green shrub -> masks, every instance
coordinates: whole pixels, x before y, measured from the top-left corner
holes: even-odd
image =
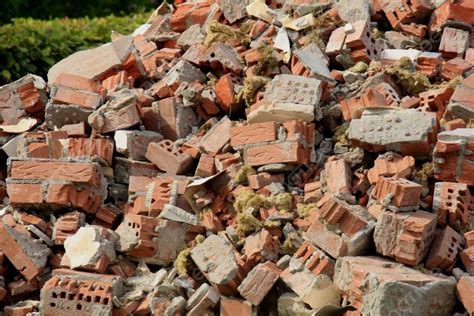
[[[12,18],[30,17],[36,19],[41,19],[45,20],[53,18],[61,18],[65,17],[74,18],[89,16],[87,17],[95,17],[104,16],[112,14],[119,15],[124,15],[141,10],[153,10],[162,0],[33,0],[0,0],[0,23],[10,23]]]
[[[56,19],[46,21],[36,20],[29,18],[14,19],[12,23],[0,26],[0,85],[17,79],[28,73],[33,73],[45,77],[49,68],[60,60],[77,51],[92,47],[110,41],[111,30],[124,34],[129,34],[138,26],[146,21],[151,13],[139,13],[123,17],[109,16],[100,18]]]

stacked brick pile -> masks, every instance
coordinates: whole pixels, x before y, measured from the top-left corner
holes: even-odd
[[[5,315],[346,315],[472,315],[474,311],[474,189],[474,2],[470,0],[359,0],[281,0],[259,1],[233,0],[193,0],[161,5],[145,24],[130,35],[113,34],[111,43],[71,55],[50,68],[47,81],[33,74],[0,88],[1,153],[0,303]]]

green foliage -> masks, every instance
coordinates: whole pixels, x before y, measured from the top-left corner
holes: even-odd
[[[46,19],[67,17],[72,18],[85,17],[83,16],[93,17],[104,16],[112,14],[119,15],[125,15],[142,10],[150,10],[155,8],[162,0],[33,0],[0,0],[0,23],[10,23],[12,18],[29,17],[36,19]]]
[[[33,73],[45,77],[49,68],[60,60],[77,51],[89,48],[110,41],[111,30],[124,34],[128,34],[141,24],[146,22],[150,14],[151,13],[139,13],[124,17],[109,16],[100,18],[56,19],[45,21],[36,20],[29,18],[14,19],[13,23],[0,26],[0,85],[17,79],[28,73]]]

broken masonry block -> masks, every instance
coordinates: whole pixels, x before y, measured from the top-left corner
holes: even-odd
[[[393,152],[388,152],[378,156],[374,163],[374,167],[370,168],[367,174],[368,179],[371,184],[376,184],[380,176],[390,177],[397,178],[405,178],[412,174],[411,173],[415,166],[415,159],[410,156],[403,156]]]
[[[472,198],[468,187],[466,184],[450,182],[436,182],[433,195],[433,211],[438,217],[438,224],[445,226],[446,225],[453,227],[464,227],[470,224],[471,215],[470,217],[471,209],[471,200]]]
[[[398,179],[394,178],[379,177],[379,178],[373,190],[372,195],[378,202],[394,212],[403,211],[413,211],[419,209],[420,197],[423,188],[420,184],[401,178]]]
[[[249,301],[242,300],[233,298],[228,298],[223,296],[220,300],[220,316],[231,316],[235,315],[246,316],[250,316],[254,315],[254,309]]]
[[[94,162],[70,161],[60,161],[40,159],[41,160],[33,159],[24,160],[18,159],[10,159],[8,164],[9,176],[7,179],[7,191],[11,204],[20,207],[61,208],[78,208],[89,214],[94,214],[101,206],[106,194],[106,184],[99,164]],[[29,191],[29,195],[24,193]]]
[[[416,69],[422,73],[429,77],[434,77],[438,75],[441,67],[442,59],[441,53],[433,52],[423,52],[417,57],[416,64]]]
[[[231,121],[226,115],[221,120],[211,127],[202,138],[199,144],[199,147],[202,152],[215,156],[216,154],[220,153],[224,146],[230,141],[230,137]]]
[[[324,166],[324,178],[327,192],[334,195],[339,195],[350,194],[351,188],[352,173],[347,163],[342,159],[328,159]]]
[[[474,303],[472,299],[473,295],[474,287],[474,277],[470,276],[462,276],[459,280],[456,286],[456,293],[458,298],[461,302],[466,310],[468,314],[470,314],[474,313]]]
[[[167,265],[175,260],[179,252],[185,245],[185,235],[188,230],[188,225],[172,221],[131,214],[126,214],[123,221],[115,231],[120,237],[117,243],[117,250],[125,253],[134,261],[143,261],[147,263],[159,265]]]
[[[439,48],[439,52],[441,53],[444,58],[452,58],[459,57],[463,58],[467,48],[469,47],[469,32],[461,29],[446,27],[443,31]]]
[[[191,257],[201,271],[212,284],[219,285],[223,285],[233,280],[238,271],[238,266],[231,246],[226,239],[218,235],[210,235],[201,243],[194,247],[191,251]]]
[[[174,144],[169,140],[163,140],[157,143],[153,142],[149,143],[145,157],[160,169],[169,173],[173,175],[183,174],[190,168],[193,163],[192,157],[183,151],[180,147],[176,148]]]
[[[265,263],[261,263],[256,266],[249,272],[247,276],[238,287],[239,292],[241,296],[245,298],[251,303],[255,306],[259,305],[271,289],[279,278],[280,270],[273,262],[267,261]]]
[[[244,243],[243,252],[247,259],[253,262],[262,262],[267,260],[272,261],[277,261],[278,257],[278,253],[280,248],[280,244],[278,238],[274,236],[267,229],[263,229],[259,231],[254,233],[253,233],[246,238]]]
[[[121,130],[117,130],[114,135],[115,145],[116,150],[120,153],[133,160],[146,160],[145,156],[147,149],[149,143],[154,142],[159,142],[163,140],[163,136],[157,132],[149,131],[137,131]]]
[[[428,269],[432,269],[436,268],[446,272],[451,272],[456,262],[457,256],[463,249],[464,240],[462,236],[449,226],[442,229],[438,229],[435,235],[433,243],[429,254],[426,261],[425,266]]]
[[[394,258],[398,262],[413,266],[418,265],[427,255],[434,237],[437,220],[436,215],[423,211],[396,213],[389,211],[383,211],[376,224],[373,238],[375,243],[377,253]]]
[[[448,120],[458,118],[462,118],[465,122],[469,122],[469,121],[474,115],[474,74],[464,79],[455,89],[454,92],[449,101],[449,103],[444,114],[444,118]]]
[[[289,287],[300,297],[302,301],[316,309],[328,304],[333,304],[338,305],[340,301],[340,295],[337,291],[331,279],[334,271],[334,261],[325,255],[322,251],[315,247],[310,243],[306,241],[296,252],[290,260],[289,265],[285,270],[281,272],[280,277],[285,283]]]
[[[450,315],[455,302],[454,288],[456,283],[452,278],[442,276],[426,274],[419,271],[379,257],[366,256],[352,257],[348,256],[339,258],[336,263],[334,278],[334,283],[345,299],[361,313],[376,313],[381,315],[396,310],[402,310],[405,315],[413,316],[432,312],[436,310],[438,315]],[[386,300],[387,297],[397,298],[394,300]],[[416,299],[421,297],[425,299]]]
[[[154,97],[158,97],[162,99],[168,97],[172,97],[176,91],[182,83],[190,83],[196,81],[202,82],[205,81],[205,75],[197,68],[190,63],[184,60],[181,60],[175,65],[169,71],[162,80],[154,84],[149,90],[149,94]]]
[[[4,125],[13,125],[18,123],[24,117],[41,113],[44,109],[48,100],[47,86],[45,81],[41,77],[29,74],[12,83],[0,87],[0,101],[2,105],[0,112],[2,119]]]
[[[363,208],[359,206],[352,206],[343,201],[331,196],[327,195],[317,203],[320,207],[321,211],[312,221],[311,225],[303,235],[304,239],[311,242],[334,258],[347,255],[360,254],[369,246],[375,224],[375,221],[369,213]]]
[[[85,214],[77,211],[67,213],[59,217],[56,222],[53,229],[52,239],[56,245],[63,245],[65,240],[69,237],[73,235],[78,231],[80,227],[84,226],[85,222]]]
[[[109,101],[88,116],[88,123],[93,129],[99,133],[105,134],[111,132],[121,129],[126,129],[140,123],[140,117],[137,106],[138,96],[129,90],[121,90],[113,95]]]
[[[452,87],[444,87],[446,88],[433,89],[419,94],[420,102],[420,109],[431,112],[435,112],[439,120],[442,118],[445,112],[446,106],[454,91]]]
[[[76,233],[68,237],[64,242],[65,252],[60,265],[69,267],[71,269],[81,269],[100,273],[104,273],[110,264],[115,262],[116,259],[115,246],[119,237],[114,232],[103,227],[89,225],[91,226],[80,227]]]
[[[474,129],[467,128],[463,128],[452,131],[446,131],[438,134],[438,142],[437,142],[433,152],[434,172],[436,180],[447,181],[464,183],[468,185],[474,185],[474,166],[472,162],[474,158],[473,149],[474,151]]]
[[[48,257],[51,253],[50,249],[39,241],[32,238],[28,235],[19,232],[7,225],[2,223],[0,227],[0,247],[2,254],[6,256],[13,265],[28,281],[33,279],[41,273],[46,266],[48,261]]]
[[[431,152],[431,144],[435,142],[435,137],[437,130],[436,116],[431,113],[417,111],[412,109],[367,108],[362,114],[361,118],[351,120],[348,132],[349,138],[353,146],[361,147],[367,150],[376,152],[392,150],[406,155],[425,156]]]
[[[166,98],[153,103],[152,106],[153,111],[157,116],[161,133],[165,139],[168,139],[174,141],[181,138],[184,138],[191,133],[193,127],[197,126],[197,119],[192,108],[184,106],[180,100],[176,97],[169,97],[171,98]]]
[[[75,315],[89,315],[93,314],[102,315],[111,315],[114,308],[113,297],[120,297],[124,293],[122,277],[100,274],[79,272],[63,269],[58,269],[50,279],[46,282],[41,290],[41,311],[43,315],[51,316],[60,313],[64,314],[71,313]]]
[[[290,120],[301,120],[310,122],[321,117],[321,111],[319,107],[319,103],[322,93],[322,83],[319,79],[310,78],[294,75],[277,75],[267,86],[264,94],[263,99],[251,106],[250,111],[247,115],[247,120],[249,124],[256,123],[260,123],[272,121],[283,122]]]

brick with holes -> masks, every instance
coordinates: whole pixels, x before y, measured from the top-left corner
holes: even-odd
[[[46,282],[42,288],[40,296],[42,308],[42,314],[50,316],[56,315],[60,313],[66,314],[70,313],[74,315],[83,316],[95,314],[100,315],[112,314],[114,308],[112,300],[114,296],[121,296],[123,293],[123,282],[121,277],[115,276],[71,271],[73,270],[58,269],[54,273],[51,279]]]
[[[394,211],[411,211],[419,209],[420,196],[423,188],[420,184],[401,178],[397,179],[395,178],[379,177],[376,185],[372,193],[373,197],[381,204]]]
[[[456,262],[457,257],[459,253],[463,250],[464,241],[463,237],[459,234],[452,228],[450,226],[446,226],[445,228],[437,230],[432,247],[426,261],[425,266],[428,269],[432,269],[436,268],[442,270],[446,272],[451,272]]]
[[[374,239],[377,253],[394,258],[398,262],[413,266],[418,265],[427,255],[434,237],[437,220],[436,215],[423,211],[396,213],[389,211],[383,211],[375,226]]]
[[[154,142],[149,143],[145,157],[160,169],[174,175],[181,174],[187,171],[191,166],[193,162],[193,159],[179,147],[175,148],[173,142],[169,140],[163,140],[155,144]]]
[[[438,223],[442,225],[449,225],[453,227],[459,226],[464,227],[469,224],[470,220],[471,200],[471,195],[468,187],[466,184],[450,182],[436,182],[433,197],[433,212],[438,215]]]
[[[474,146],[474,129],[466,128],[450,131],[446,131],[438,134],[438,142],[437,142],[433,152],[433,156],[435,179],[443,181],[448,181],[464,183],[468,185],[474,185],[474,163],[473,165],[474,156],[473,152]]]

